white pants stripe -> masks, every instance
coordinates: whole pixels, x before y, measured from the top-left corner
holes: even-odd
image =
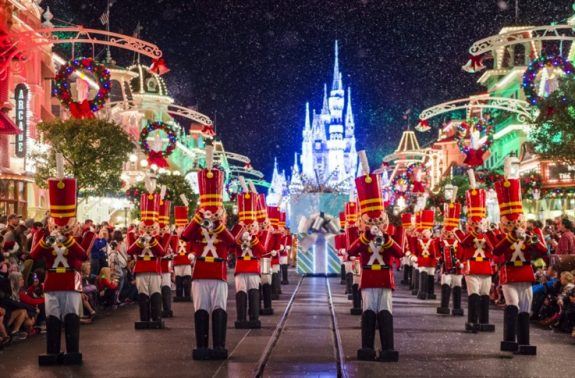
[[[178,266],[174,266],[174,270],[175,276],[191,276],[192,274],[192,269],[191,265],[176,265]]]
[[[489,295],[491,287],[491,276],[481,275],[468,275],[464,278],[466,279],[467,289],[468,295],[476,294],[481,295]]]
[[[161,287],[167,286],[171,287],[171,273],[162,273],[161,276]]]
[[[445,284],[450,286],[451,287],[461,287],[462,285],[462,281],[463,277],[462,275],[450,274],[442,274],[441,279],[441,284],[443,285]]]
[[[520,313],[525,312],[529,313],[531,309],[531,305],[533,297],[532,288],[532,284],[528,282],[519,282],[515,283],[509,283],[502,286],[502,290],[504,295],[505,301],[507,306],[513,305],[518,307]]]
[[[137,289],[139,294],[144,294],[150,296],[156,293],[160,293],[161,279],[160,274],[154,273],[136,273],[136,283]]]
[[[259,274],[249,274],[243,273],[235,275],[235,280],[236,292],[242,291],[247,293],[250,289],[258,289],[261,281]]]
[[[363,311],[370,310],[374,311],[376,314],[383,310],[387,310],[392,314],[392,290],[384,288],[361,288],[362,300],[362,305]]]
[[[79,316],[82,302],[81,297],[81,293],[74,291],[54,291],[52,292],[46,292],[44,296],[45,300],[45,307],[46,317],[53,316],[61,320],[68,314],[75,314]]]
[[[221,280],[209,279],[192,280],[192,295],[194,299],[194,307],[195,311],[204,310],[211,314],[215,310],[220,308],[226,311],[226,304],[228,296],[228,287],[227,282]]]

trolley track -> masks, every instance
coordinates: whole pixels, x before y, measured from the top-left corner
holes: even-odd
[[[278,347],[285,333],[288,320],[297,321],[301,321],[302,313],[293,314],[294,304],[301,307],[305,307],[310,305],[310,300],[306,296],[306,292],[300,292],[304,285],[308,291],[310,288],[305,284],[314,285],[313,288],[320,286],[317,280],[323,280],[325,285],[325,295],[327,299],[327,305],[329,312],[328,316],[330,320],[329,326],[325,324],[313,324],[312,318],[309,323],[303,327],[310,330],[325,329],[331,340],[333,349],[332,354],[328,359],[330,361],[321,365],[331,365],[333,370],[333,362],[335,362],[335,370],[338,377],[348,377],[345,367],[345,358],[338,326],[329,279],[326,277],[301,277],[274,331],[262,353],[260,358],[253,372],[254,377],[263,377],[266,369],[272,363],[272,357],[279,358],[273,353],[276,352],[279,354]],[[303,343],[299,352],[303,358],[305,355],[306,347]],[[324,349],[327,345],[319,346]]]

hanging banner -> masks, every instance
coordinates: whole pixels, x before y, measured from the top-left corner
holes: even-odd
[[[16,135],[15,144],[15,155],[20,158],[24,158],[26,154],[28,123],[28,108],[29,90],[27,85],[21,83],[16,86],[14,91],[15,97],[15,120],[17,127],[21,130],[20,134]]]

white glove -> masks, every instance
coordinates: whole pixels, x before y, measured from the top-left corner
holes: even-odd
[[[410,258],[411,261],[415,263],[416,261],[417,263],[417,256],[413,255],[411,255]]]
[[[274,250],[271,252],[271,254],[273,257],[277,256],[278,252]]]
[[[247,231],[242,234],[241,240],[246,242],[251,241],[252,238],[249,232],[248,233]]]

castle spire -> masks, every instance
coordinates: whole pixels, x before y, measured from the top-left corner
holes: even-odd
[[[327,91],[327,85],[328,84],[324,83],[324,91],[323,104],[321,112],[321,114],[326,115],[324,114],[329,114],[329,109]]]
[[[340,90],[344,87],[342,85],[341,74],[339,70],[338,48],[338,40],[336,40],[335,43],[335,50],[334,69],[333,74],[332,91]]]
[[[346,128],[354,125],[354,119],[352,110],[351,95],[351,87],[348,87],[348,96],[347,103],[346,118],[345,122]]]
[[[298,159],[298,154],[296,151],[294,154],[294,162],[293,171],[295,172],[299,172]]]
[[[309,102],[306,102],[306,111],[305,122],[305,126],[304,131],[308,131],[311,129],[310,122],[309,104]]]

